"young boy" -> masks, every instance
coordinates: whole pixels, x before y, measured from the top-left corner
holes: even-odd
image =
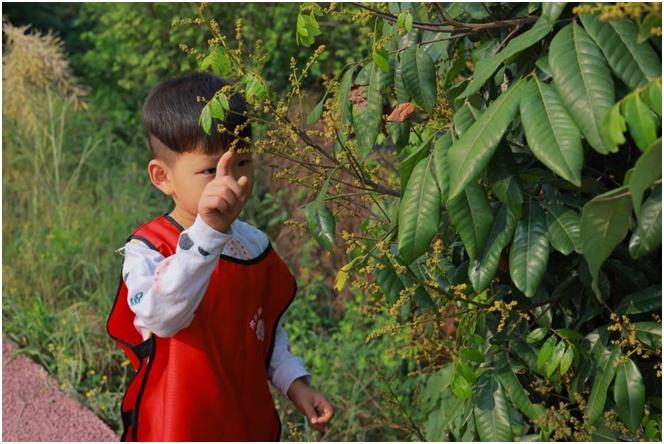
[[[206,100],[210,100],[227,82],[211,74],[195,73],[163,82],[151,91],[144,104],[143,119],[153,157],[148,166],[149,178],[157,188],[174,199],[174,211],[146,223],[130,237],[125,247],[121,284],[108,324],[109,333],[127,353],[137,372],[127,389],[122,406],[122,415],[125,428],[122,439],[136,441],[268,441],[279,439],[281,426],[269,388],[268,379],[305,415],[314,430],[323,430],[333,416],[333,408],[325,397],[309,387],[311,377],[304,367],[302,359],[291,356],[287,335],[282,327],[282,317],[295,295],[295,280],[283,262],[271,247],[265,234],[237,218],[252,193],[254,177],[251,154],[247,150],[252,131],[245,117],[246,105],[237,93],[229,98],[230,111],[223,124],[226,131],[214,131],[208,137],[199,125],[199,117]],[[214,120],[213,129],[221,122]]]

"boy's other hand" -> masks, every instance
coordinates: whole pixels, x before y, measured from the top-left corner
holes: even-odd
[[[203,221],[211,227],[220,232],[226,233],[233,221],[235,221],[246,204],[246,198],[244,197],[243,190],[248,181],[247,177],[243,176],[236,180],[231,173],[231,163],[234,153],[228,150],[220,159],[217,165],[215,178],[207,184],[199,200],[198,209],[199,214]]]
[[[299,412],[305,415],[312,429],[318,431],[323,431],[329,423],[334,415],[334,409],[328,400],[320,393],[312,389],[301,379],[297,379],[290,386],[287,394],[289,398],[293,403]]]

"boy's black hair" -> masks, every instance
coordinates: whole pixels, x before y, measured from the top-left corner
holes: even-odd
[[[237,148],[245,148],[249,145],[242,140],[251,140],[251,125],[247,122],[245,101],[239,94],[233,93],[228,100],[230,111],[226,111],[226,117],[224,123],[217,119],[212,120],[211,135],[206,134],[199,123],[201,112],[206,103],[223,87],[231,83],[215,75],[201,72],[195,72],[184,76],[166,80],[152,89],[145,101],[142,116],[143,124],[147,134],[153,157],[169,161],[172,157],[170,153],[179,153],[192,152],[200,148],[208,155],[212,155],[227,151],[235,139],[239,138]],[[219,132],[216,127],[221,123],[227,130]],[[237,133],[238,137],[234,136],[237,127]]]

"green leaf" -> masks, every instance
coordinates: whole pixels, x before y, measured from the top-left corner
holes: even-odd
[[[580,228],[580,215],[575,211],[566,207],[558,205],[547,205],[547,220],[549,240],[553,248],[567,256],[573,251],[581,252],[579,236]]]
[[[644,89],[641,94],[643,99],[648,105],[658,116],[662,117],[662,87],[661,78],[654,81]]]
[[[467,400],[454,397],[450,399],[444,399],[441,403],[439,410],[435,411],[430,414],[426,425],[431,427],[426,429],[426,439],[430,442],[440,442],[445,440],[446,432],[448,428],[452,425],[459,416],[464,413],[468,407],[463,404],[470,404]]]
[[[455,370],[461,375],[469,382],[473,385],[475,383],[477,378],[474,371],[467,365],[459,360],[455,360]]]
[[[333,250],[335,239],[335,226],[336,224],[333,213],[323,204],[316,200],[309,203],[305,208],[305,215],[308,226],[311,233],[314,238],[318,243],[329,251]]]
[[[523,202],[523,185],[518,173],[516,163],[512,152],[508,143],[504,141],[498,145],[486,171],[486,179],[492,191],[500,201],[508,205],[511,211],[517,219],[521,217]]]
[[[556,337],[552,335],[545,342],[541,348],[537,356],[537,369],[541,369],[545,367],[550,358],[557,343]]]
[[[363,262],[366,258],[364,255],[356,257],[341,268],[337,273],[334,283],[334,288],[338,291],[342,291],[345,286],[347,280],[350,272],[356,267],[359,262]]]
[[[628,359],[617,367],[616,371],[614,393],[614,398],[616,405],[616,409],[620,418],[634,435],[639,427],[644,414],[646,395],[645,387],[641,373],[638,367],[631,359]]]
[[[212,98],[208,104],[210,111],[211,117],[218,119],[222,121],[225,119],[225,111],[221,103],[217,98]]]
[[[574,348],[570,346],[570,347],[566,349],[560,361],[560,374],[565,375],[571,366],[573,362],[574,358]]]
[[[401,163],[399,167],[400,180],[401,184],[401,189],[405,190],[408,182],[415,167],[421,160],[426,158],[429,154],[429,148],[431,141],[436,134],[433,133],[428,137],[405,159]]]
[[[325,204],[325,198],[331,180],[337,169],[335,168],[329,175],[320,190],[316,199],[308,204],[305,208],[305,218],[307,222],[309,230],[314,238],[318,243],[329,251],[332,251],[335,241],[336,222],[333,214]]]
[[[364,88],[368,95],[366,106],[353,105],[353,122],[355,129],[360,157],[360,161],[364,161],[369,154],[374,150],[376,140],[380,131],[382,120],[383,98],[380,89],[381,76],[380,76],[381,70],[372,62],[369,69],[369,84]]]
[[[470,385],[476,383],[476,377],[474,372],[471,368],[464,364],[459,360],[454,361],[454,369],[452,374],[452,378],[450,386],[455,397],[461,399],[468,399],[472,398],[472,386]]]
[[[401,28],[402,27],[403,27],[405,22],[405,18],[406,14],[410,15],[410,11],[402,11],[399,15],[397,19],[397,27]]]
[[[391,306],[397,302],[401,296],[402,292],[406,289],[410,289],[416,285],[415,293],[413,298],[419,301],[426,300],[428,296],[425,290],[416,282],[408,276],[397,274],[394,269],[394,267],[391,263],[375,272],[377,282],[386,297],[387,302]],[[405,263],[397,259],[394,259],[400,267],[404,267],[409,270]]]
[[[531,29],[511,40],[503,50],[492,56],[480,59],[477,64],[473,75],[473,79],[459,97],[460,99],[468,97],[476,93],[495,72],[504,61],[516,54],[534,45],[548,35],[552,28],[552,24],[549,20],[549,18],[541,17]]]
[[[448,160],[450,175],[450,184],[449,199],[453,198],[463,191],[469,183],[475,179],[488,164],[492,157],[495,150],[507,129],[514,119],[518,110],[524,87],[526,82],[520,80],[497,98],[458,141],[453,144],[448,153]]]
[[[615,346],[610,353],[606,351],[601,355],[596,367],[596,371],[594,375],[594,379],[585,414],[587,419],[587,424],[591,426],[603,415],[608,389],[615,375],[616,370],[614,364],[621,355],[621,351],[620,347]]]
[[[319,25],[315,17],[317,4],[313,3],[314,9],[308,14],[301,12],[298,14],[297,21],[297,26],[296,41],[298,45],[309,46],[315,41],[314,37],[321,34]],[[306,5],[306,3],[301,6],[301,8]],[[316,14],[320,16],[320,13]]]
[[[483,354],[478,350],[473,348],[463,347],[459,350],[459,356],[464,359],[481,364],[485,361]]]
[[[652,13],[648,13],[645,17],[640,23],[639,28],[637,39],[637,43],[641,44],[650,38],[654,36],[652,29],[657,27],[661,27],[662,23],[661,14],[659,17]]]
[[[211,135],[212,118],[211,111],[209,104],[206,104],[203,108],[200,115],[199,120],[199,125],[202,127],[206,134]]]
[[[567,112],[555,91],[549,85],[540,82],[536,77],[529,81],[521,103],[521,117],[525,134],[530,148],[539,160],[557,174],[577,186],[581,186],[581,173],[584,158],[579,129]]]
[[[511,211],[505,204],[502,204],[494,220],[484,249],[480,257],[476,260],[471,260],[468,269],[468,276],[475,292],[479,294],[487,288],[496,274],[498,270],[501,252],[511,242],[517,222]]]
[[[545,54],[539,57],[535,63],[537,67],[541,71],[547,76],[545,77],[551,77],[551,69],[549,63],[549,58],[548,53],[545,53]]]
[[[515,353],[519,358],[523,362],[533,371],[542,374],[538,369],[539,368],[537,364],[538,360],[538,355],[529,344],[519,339],[514,339],[516,340],[511,341],[511,345]]]
[[[548,331],[548,329],[541,327],[535,329],[528,333],[526,337],[526,343],[531,344],[536,343],[542,340],[546,335]]]
[[[378,50],[378,51],[374,49],[372,53],[372,59],[376,65],[384,72],[390,72],[389,55],[385,49]]]
[[[618,151],[618,145],[623,145],[626,141],[624,133],[627,129],[626,122],[620,110],[620,103],[613,104],[602,121],[601,134],[602,138],[609,152],[614,152]]]
[[[567,347],[565,341],[560,341],[553,350],[549,359],[546,364],[546,376],[551,377],[555,372],[558,368],[566,351]]]
[[[409,11],[404,11],[406,12],[406,16],[404,22],[404,24],[406,31],[410,32],[412,30],[413,24],[413,18]]]
[[[557,329],[557,334],[561,337],[565,339],[574,344],[578,344],[584,337],[578,331],[570,329],[565,328]],[[575,280],[573,277],[569,280]]]
[[[485,442],[506,441],[513,441],[513,437],[511,427],[511,417],[509,404],[503,388],[493,376],[481,376],[478,381],[475,407],[473,410],[476,427],[480,440]]]
[[[404,103],[411,102],[411,97],[406,89],[404,85],[403,76],[403,64],[400,60],[398,63],[395,63],[394,70],[394,77],[393,82],[397,100],[398,103]]]
[[[584,206],[581,217],[580,228],[581,249],[588,266],[593,282],[592,287],[596,294],[601,295],[597,285],[600,269],[605,260],[609,257],[614,249],[626,236],[631,224],[632,202],[625,186],[595,197]]]
[[[455,373],[452,379],[451,386],[452,391],[455,397],[459,399],[468,399],[472,398],[472,388],[469,382],[460,374],[455,372]]]
[[[248,103],[253,104],[259,103],[264,99],[266,95],[266,91],[264,86],[260,79],[251,73],[246,73],[242,80],[245,86],[245,97]]]
[[[223,110],[228,111],[230,111],[230,108],[226,94],[220,92],[217,96],[217,100],[218,100]]]
[[[505,392],[513,404],[524,414],[531,420],[535,420],[545,413],[544,405],[534,404],[530,401],[530,395],[523,387],[514,373],[509,363],[507,356],[504,356],[496,361],[497,363],[494,374],[504,389]]]
[[[392,140],[394,147],[397,151],[397,153],[401,153],[403,149],[408,143],[410,138],[410,134],[411,124],[410,120],[407,120],[403,122],[394,122],[386,121],[386,127]]]
[[[383,268],[377,269],[375,273],[377,282],[383,293],[386,297],[387,302],[391,306],[395,304],[398,300],[402,291],[403,291],[405,287],[403,282],[397,273],[393,269],[390,265]]]
[[[201,70],[206,70],[210,67],[212,67],[214,73],[220,76],[224,77],[228,75],[231,71],[231,62],[227,55],[227,50],[222,47],[218,47],[213,50],[209,55],[205,57],[201,63]]]
[[[550,44],[549,60],[552,71],[554,85],[563,103],[570,113],[590,145],[601,154],[607,154],[608,151],[600,135],[600,130],[603,120],[609,109],[614,104],[615,95],[613,82],[608,65],[597,45],[579,25],[572,23],[557,33]]]
[[[427,251],[440,223],[441,209],[441,200],[432,169],[432,155],[418,162],[413,172],[405,190],[399,206],[398,223],[398,249],[401,256],[409,264]]]
[[[637,159],[632,174],[627,183],[631,196],[634,210],[638,218],[640,218],[641,208],[641,204],[644,192],[652,186],[656,181],[662,177],[662,146],[660,138]]]
[[[352,112],[350,98],[354,70],[354,66],[345,72],[341,79],[337,93],[335,97],[335,116],[339,124],[339,135],[345,144],[347,130],[344,128],[352,126]]]
[[[533,202],[528,205],[528,210],[522,219],[518,221],[510,252],[509,262],[510,268],[510,275],[516,287],[528,297],[534,296],[546,271],[549,255],[549,244],[546,220],[543,210],[537,202]]]
[[[645,151],[654,143],[657,138],[657,130],[654,116],[650,110],[637,94],[632,94],[625,99],[622,106],[622,111],[626,121],[632,137],[641,151]]]
[[[655,78],[662,77],[661,62],[653,49],[647,43],[643,44],[637,43],[638,33],[638,26],[630,20],[614,20],[604,21],[600,20],[600,14],[580,14],[579,16],[585,29],[599,47],[615,74],[632,90],[639,88]]]
[[[661,285],[654,285],[647,288],[631,294],[623,299],[614,311],[619,315],[645,313],[661,311],[662,303],[662,289]]]
[[[564,10],[564,9],[568,2],[543,2],[542,5],[542,17],[546,19],[550,23],[548,24],[554,25],[556,20],[557,20]]]
[[[645,321],[643,322],[634,322],[631,324],[635,329],[637,339],[648,346],[654,349],[661,349],[662,345],[662,324],[658,322]],[[624,332],[627,336],[629,333]]]
[[[467,186],[465,190],[457,196],[448,200],[447,209],[451,220],[457,230],[467,252],[471,260],[475,260],[479,258],[486,245],[493,223],[493,216],[485,190],[479,183],[473,182]]]
[[[637,228],[632,235],[629,246],[630,253],[635,259],[655,250],[661,246],[662,242],[662,184],[656,186],[642,207]]]
[[[449,190],[449,178],[448,161],[447,157],[449,149],[452,145],[452,140],[451,135],[448,133],[443,136],[438,138],[435,143],[433,152],[435,177],[439,188],[442,202],[446,203]]]
[[[326,93],[313,110],[308,114],[307,121],[307,125],[313,125],[321,119],[323,113],[323,109],[324,103],[327,95]]]
[[[407,49],[401,53],[402,79],[405,88],[416,104],[430,114],[432,114],[437,101],[437,91],[435,67],[434,63],[430,55],[425,51],[419,49],[419,46],[414,46]]]
[[[475,122],[481,113],[479,109],[475,108],[471,102],[467,102],[453,115],[454,127],[456,132],[459,137],[463,135],[468,128]]]

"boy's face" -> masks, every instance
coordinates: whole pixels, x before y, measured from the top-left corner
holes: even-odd
[[[186,228],[194,221],[198,212],[198,204],[203,191],[208,183],[216,178],[216,168],[222,153],[215,155],[207,155],[199,151],[179,154],[169,169],[171,192],[176,207],[173,214],[179,222]],[[248,179],[247,184],[243,188],[244,197],[248,200],[252,192],[254,181],[254,172],[251,152],[237,152],[231,157],[229,173],[236,181],[244,176]]]

